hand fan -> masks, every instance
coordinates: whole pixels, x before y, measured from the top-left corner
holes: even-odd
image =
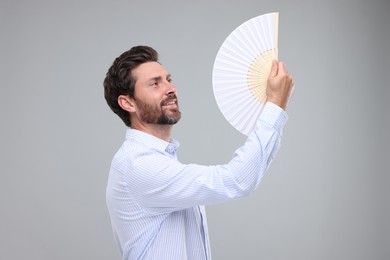
[[[224,116],[231,125],[247,136],[254,128],[256,122],[267,99],[266,92],[267,79],[271,70],[272,60],[278,58],[278,27],[279,13],[270,13],[264,15],[258,16],[245,22],[235,29],[226,39],[223,43],[218,52],[214,63],[212,79],[214,95],[218,106]]]

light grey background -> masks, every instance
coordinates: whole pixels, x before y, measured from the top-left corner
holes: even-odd
[[[264,1],[260,0],[220,1],[36,1],[0,0],[1,63],[1,88],[0,103],[1,119],[0,210],[0,259],[67,259],[120,259],[114,243],[105,204],[105,187],[111,157],[124,139],[125,126],[109,109],[104,100],[102,82],[106,72],[115,57],[133,45],[144,44],[154,46],[160,53],[162,62],[172,74],[179,93],[183,118],[174,131],[175,138],[181,141],[180,157],[183,162],[214,164],[227,162],[236,148],[243,143],[244,137],[228,124],[216,106],[211,85],[212,66],[219,47],[230,32],[244,21],[261,14],[280,11],[279,52],[296,82],[296,89],[288,110],[290,119],[285,129],[281,149],[259,189],[247,199],[207,207],[212,248],[214,259],[368,259],[383,260],[390,259],[389,192],[389,143],[390,5],[389,1]]]

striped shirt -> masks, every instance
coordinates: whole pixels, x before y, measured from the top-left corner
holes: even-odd
[[[106,194],[106,199],[115,239],[124,260],[155,260],[194,260],[211,259],[209,239],[204,205],[208,205],[246,196],[257,188],[263,175],[279,148],[283,127],[288,119],[285,112],[277,106],[271,103],[267,103],[257,121],[255,130],[249,136],[244,145],[236,150],[231,161],[224,165],[205,166],[194,164],[183,164],[178,161],[176,154],[179,143],[174,140],[167,142],[140,131],[132,129],[127,129],[125,141],[113,158],[108,179]]]

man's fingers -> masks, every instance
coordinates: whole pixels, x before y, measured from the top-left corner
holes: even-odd
[[[290,81],[290,84],[293,85],[293,80],[291,76],[288,72],[284,63],[282,62],[278,62],[278,75],[282,77],[286,77],[287,80]]]

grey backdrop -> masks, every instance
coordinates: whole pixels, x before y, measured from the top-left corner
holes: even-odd
[[[230,32],[244,21],[261,14],[280,11],[279,47],[281,60],[285,61],[296,82],[296,89],[288,110],[290,118],[285,130],[281,149],[258,190],[248,198],[207,208],[212,248],[214,259],[368,259],[383,260],[390,259],[389,192],[389,142],[390,6],[389,1],[264,1],[260,0],[220,1],[64,1],[0,0],[1,60],[1,102],[0,259],[81,259],[121,259],[114,243],[105,203],[105,187],[111,157],[124,139],[125,126],[109,109],[103,97],[102,81],[113,59],[133,45],[144,44],[154,46],[160,53],[162,62],[173,75],[179,94],[183,118],[174,130],[174,136],[181,141],[180,157],[183,162],[214,164],[227,162],[236,148],[243,143],[244,137],[225,121],[214,100],[211,83],[212,66],[219,47]]]

